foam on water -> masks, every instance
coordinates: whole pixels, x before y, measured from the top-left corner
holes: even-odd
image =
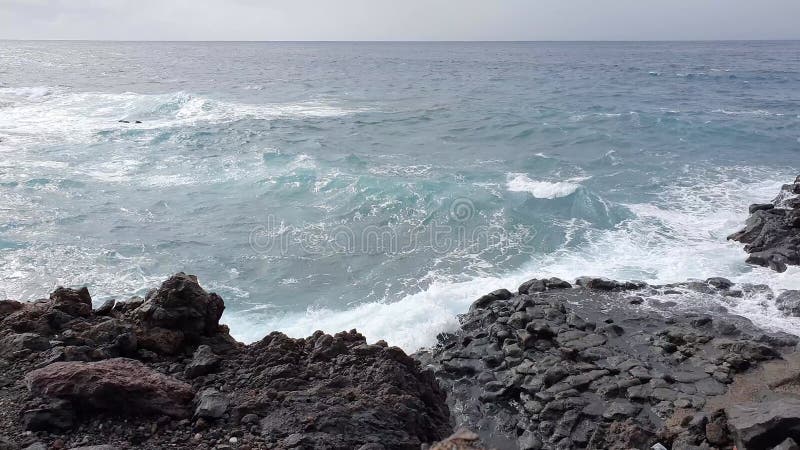
[[[656,202],[626,205],[636,216],[610,229],[595,229],[584,221],[566,221],[568,241],[555,252],[535,255],[521,268],[500,276],[454,281],[444,274],[433,274],[434,281],[422,290],[394,301],[372,302],[344,310],[312,309],[306,312],[276,316],[273,310],[260,314],[255,310],[244,310],[226,316],[238,338],[248,341],[259,338],[268,330],[280,330],[292,336],[305,336],[318,329],[328,332],[357,328],[371,340],[384,339],[409,351],[434,344],[437,334],[457,326],[456,315],[465,312],[474,299],[501,286],[512,290],[528,278],[555,276],[570,280],[583,275],[593,275],[625,280],[644,280],[652,285],[723,276],[737,283],[767,284],[777,293],[785,289],[800,289],[800,268],[793,267],[783,274],[744,264],[745,255],[740,245],[726,241],[726,236],[741,227],[749,204],[773,196],[788,175],[748,168],[730,168],[716,171],[690,171],[682,183],[667,187]],[[732,312],[743,315],[765,327],[796,333],[800,326],[800,319],[786,317],[777,311],[771,298],[755,292],[725,304]],[[684,306],[696,306],[697,302],[710,300],[692,291],[680,296],[667,296],[663,300],[685,302]],[[584,235],[584,242],[576,243],[569,236]],[[766,176],[768,181],[740,181],[755,180]]]
[[[78,142],[90,142],[97,138],[96,134],[102,131],[119,129],[123,126],[138,130],[154,130],[166,128],[189,127],[199,124],[221,124],[246,119],[269,120],[283,118],[291,119],[332,118],[364,111],[364,108],[346,108],[327,101],[305,101],[294,103],[252,104],[219,100],[182,92],[159,94],[80,92],[48,87],[0,88],[0,103],[9,102],[0,118],[0,130],[18,145],[59,141]],[[117,120],[129,120],[130,124],[120,124]],[[135,124],[136,119],[143,123]]]
[[[433,343],[437,332],[448,329],[476,297],[500,287],[513,288],[529,277],[551,275],[569,279],[587,274],[660,283],[722,275],[738,282],[767,283],[776,290],[799,286],[796,267],[782,274],[746,265],[744,251],[724,238],[744,223],[748,203],[771,201],[780,185],[796,177],[799,123],[793,93],[798,91],[798,43],[579,43],[435,43],[354,45],[346,43],[142,43],[0,42],[3,77],[0,86],[0,266],[0,295],[28,301],[46,295],[55,284],[88,285],[95,300],[142,293],[180,269],[197,274],[206,288],[217,291],[226,299],[226,319],[238,337],[251,341],[277,328],[299,338],[319,328],[331,332],[358,327],[373,341],[382,338],[410,350]],[[288,242],[289,253],[263,253],[249,245],[252,230],[274,215],[275,225],[264,233],[276,241],[286,236],[324,241],[339,227],[393,231],[444,226],[453,231],[502,230],[502,239],[471,242],[441,251],[427,233],[412,250],[382,252],[377,246],[346,254],[307,254],[303,239]],[[776,312],[771,299],[753,294],[725,306],[757,321],[800,330]],[[450,210],[454,199],[468,200],[467,220],[459,223]],[[670,300],[705,301],[689,294]],[[713,69],[732,65],[730,77]]]
[[[569,196],[581,187],[579,183],[587,178],[576,178],[564,181],[559,181],[555,182],[532,180],[527,174],[521,173],[511,173],[507,174],[508,181],[506,185],[508,190],[514,192],[529,192],[533,197],[543,199],[552,199]]]

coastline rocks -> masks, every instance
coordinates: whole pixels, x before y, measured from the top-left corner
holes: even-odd
[[[456,425],[475,431],[488,448],[649,448],[660,442],[668,448],[724,448],[730,439],[723,416],[704,409],[710,400],[724,393],[738,374],[758,366],[760,362],[781,357],[781,351],[792,351],[798,340],[795,336],[765,333],[746,319],[721,312],[709,316],[707,304],[679,309],[656,298],[693,292],[711,297],[722,303],[731,302],[731,292],[741,292],[728,280],[719,278],[660,286],[585,277],[574,283],[581,288],[550,289],[536,278],[522,285],[517,294],[500,300],[494,292],[473,304],[469,313],[460,316],[461,329],[440,336],[438,346],[415,355],[424,365],[432,369],[448,394],[448,403]],[[631,305],[631,290],[641,301]],[[643,309],[646,304],[656,309]]]
[[[194,396],[190,385],[152,370],[139,361],[121,358],[115,358],[97,362],[58,362],[28,373],[25,377],[25,382],[31,394],[48,398],[71,401],[77,409],[134,415],[143,415],[162,414],[174,417],[188,417],[188,404]]]
[[[260,341],[250,345],[243,354],[239,371],[248,374],[236,381],[240,389],[234,389],[231,410],[234,420],[253,413],[259,417],[259,434],[277,442],[284,442],[296,433],[302,433],[304,446],[308,448],[356,448],[366,443],[376,443],[388,448],[418,449],[422,443],[438,441],[452,432],[445,395],[430,372],[420,371],[418,363],[396,347],[367,344],[363,336],[354,330],[330,336],[318,331],[306,339],[292,339],[280,333],[272,333]]]
[[[768,267],[778,272],[783,272],[787,270],[787,265],[800,265],[800,177],[792,184],[788,184],[783,186],[777,198],[770,204],[757,204],[750,207],[750,215],[743,229],[730,235],[727,239],[737,241],[745,244],[745,251],[751,255],[747,258],[747,263]]]
[[[372,345],[355,330],[334,335],[317,332],[305,339],[293,339],[276,332],[249,346],[236,342],[219,320],[224,307],[221,297],[203,290],[194,276],[178,273],[144,298],[107,302],[93,312],[88,289],[58,288],[49,298],[30,303],[0,302],[0,408],[0,448],[20,449],[33,445],[59,449],[107,445],[117,448],[242,448],[419,449],[423,443],[438,441],[452,432],[446,396],[433,376],[402,351],[381,341]]]

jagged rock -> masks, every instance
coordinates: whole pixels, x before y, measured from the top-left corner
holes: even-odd
[[[210,419],[217,419],[223,416],[226,412],[230,403],[227,396],[212,388],[209,388],[202,391],[197,397],[197,406],[195,410],[195,416]]]
[[[500,300],[505,300],[512,297],[513,295],[511,292],[505,289],[499,289],[481,297],[473,303],[470,307],[470,311],[484,308],[494,302]]]
[[[26,374],[25,383],[32,394],[50,398],[68,400],[78,407],[84,409],[135,415],[162,414],[175,417],[188,417],[188,404],[193,397],[191,386],[155,371],[138,361],[122,358],[117,358],[89,363],[77,362],[58,362]]]
[[[109,434],[124,448],[203,448],[206,444],[219,448],[269,448],[282,445],[340,449],[419,448],[421,444],[441,439],[452,432],[444,394],[431,374],[399,349],[381,341],[371,346],[355,331],[330,335],[319,332],[306,339],[292,339],[276,333],[248,347],[235,341],[218,319],[224,306],[218,296],[204,292],[191,275],[177,274],[144,298],[113,302],[92,311],[88,291],[58,288],[50,298],[28,303],[0,302],[0,350],[13,347],[13,358],[0,356],[0,432],[24,437],[24,427],[57,438],[54,447],[66,448],[88,442],[105,442]],[[172,377],[185,375],[191,386]],[[23,377],[30,389],[28,394],[22,386]],[[198,414],[192,423],[189,418],[194,411]]]
[[[178,273],[167,280],[160,286],[158,290],[149,294],[144,303],[137,309],[136,313],[142,324],[149,328],[161,328],[179,332],[189,339],[197,339],[201,336],[210,336],[219,331],[219,321],[224,309],[224,303],[220,297],[213,293],[207,293],[199,284],[195,276]]]
[[[779,400],[733,406],[726,409],[728,427],[734,434],[738,450],[764,449],[779,445],[788,438],[797,439],[800,435],[800,400],[790,397]]]
[[[94,311],[95,315],[105,316],[110,314],[113,310],[116,303],[116,299],[110,299],[105,301],[101,306]]]
[[[331,336],[318,332],[306,339],[291,339],[280,333],[272,333],[260,341],[249,346],[243,353],[244,369],[253,373],[240,383],[247,388],[233,393],[234,416],[243,416],[245,412],[261,416],[259,433],[282,438],[299,431],[305,433],[308,447],[356,448],[367,441],[365,434],[378,423],[385,437],[381,442],[386,448],[410,448],[441,439],[451,433],[444,395],[430,372],[420,372],[417,362],[398,348],[367,344],[363,336],[353,330]],[[250,404],[264,405],[256,409],[242,407]],[[333,430],[352,430],[344,435]],[[278,395],[282,400],[273,400]]]
[[[191,362],[186,366],[185,373],[186,378],[193,378],[211,373],[219,367],[221,360],[212,350],[208,345],[201,345],[195,352]]]
[[[744,229],[730,235],[727,239],[738,241],[745,244],[745,251],[751,255],[747,259],[747,263],[768,267],[779,272],[785,272],[788,265],[800,265],[800,201],[797,201],[800,190],[800,181],[793,184],[784,185],[775,201],[769,205],[753,205],[750,209],[750,215],[746,222]]]
[[[92,312],[92,300],[87,288],[83,287],[77,290],[63,287],[59,287],[50,295],[50,299],[54,302],[53,308],[62,311],[71,316],[88,317]]]

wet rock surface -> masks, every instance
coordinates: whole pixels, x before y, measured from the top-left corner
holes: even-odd
[[[745,244],[745,249],[750,255],[747,260],[748,263],[768,267],[779,272],[785,272],[788,265],[800,265],[800,175],[794,183],[783,186],[779,194],[772,203],[752,205],[749,210],[751,215],[747,220],[745,228],[731,235],[728,239],[737,241]]]
[[[437,441],[452,433],[445,396],[433,376],[400,349],[380,342],[371,346],[356,330],[330,335],[319,332],[305,339],[293,339],[276,332],[249,346],[234,341],[219,320],[225,305],[220,297],[202,289],[194,276],[178,273],[144,298],[106,302],[95,311],[87,289],[58,288],[49,298],[29,303],[0,301],[0,449],[142,448],[255,449],[267,448],[386,449],[419,449],[423,443]]]
[[[784,333],[766,333],[744,318],[727,313],[720,305],[698,304],[696,308],[675,308],[676,303],[662,301],[665,295],[700,294],[720,299],[721,304],[734,299],[751,286],[737,286],[722,277],[658,287],[582,276],[571,289],[555,280],[532,280],[519,287],[517,295],[475,303],[468,314],[460,315],[461,329],[441,336],[438,346],[414,355],[433,371],[448,394],[448,401],[455,425],[476,431],[487,448],[547,449],[552,448],[648,448],[657,444],[670,448],[731,448],[741,427],[736,420],[729,429],[729,415],[723,406],[708,403],[726,392],[734,379],[764,363],[794,352],[799,339]],[[739,449],[760,448],[761,436],[770,434],[769,445],[776,446],[787,438],[798,439],[792,432],[750,427],[758,437],[748,439]]]

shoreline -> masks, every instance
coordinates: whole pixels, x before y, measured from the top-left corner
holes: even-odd
[[[502,288],[477,299],[467,313],[459,316],[460,329],[439,335],[439,344],[410,355],[382,341],[370,345],[356,330],[329,335],[319,332],[300,340],[274,332],[247,346],[231,338],[227,327],[218,323],[225,302],[202,289],[195,278],[180,272],[145,297],[107,303],[92,311],[88,290],[58,289],[47,299],[31,303],[0,301],[0,362],[4,369],[0,392],[0,410],[8,423],[0,428],[0,449],[120,448],[296,448],[421,448],[465,426],[476,433],[468,443],[476,448],[647,448],[658,443],[674,449],[705,443],[720,450],[740,438],[738,449],[747,450],[761,437],[738,437],[744,432],[728,421],[746,391],[755,408],[774,395],[772,382],[753,388],[753,374],[768,367],[783,396],[800,398],[800,338],[786,333],[766,332],[747,319],[701,303],[692,311],[674,311],[674,304],[647,299],[654,291],[678,297],[695,291],[733,301],[749,290],[764,290],[766,286],[734,284],[721,278],[659,286],[584,277],[573,283],[553,278],[529,280],[513,293]],[[701,421],[704,429],[691,428],[692,421]],[[712,434],[716,426],[725,437]],[[314,417],[309,423],[297,417]]]
[[[371,344],[355,330],[330,335],[319,331],[299,340],[274,331],[247,345],[236,341],[219,321],[225,308],[223,298],[204,290],[194,276],[179,272],[141,298],[107,302],[94,309],[88,289],[57,288],[48,298],[28,303],[0,300],[0,450],[155,448],[255,449],[356,448],[360,450],[480,448],[616,448],[794,449],[800,439],[793,426],[800,421],[800,337],[789,333],[768,331],[727,309],[753,292],[773,300],[787,316],[800,316],[800,291],[772,292],[768,286],[713,278],[661,285],[587,277],[567,281],[556,278],[533,278],[512,291],[500,288],[475,300],[466,313],[458,315],[459,328],[437,335],[437,345],[410,354],[381,340]],[[776,272],[798,262],[793,257],[800,203],[781,195],[772,205],[753,208],[744,233]],[[679,308],[669,297],[698,301],[693,307]],[[786,189],[800,191],[800,178]]]

